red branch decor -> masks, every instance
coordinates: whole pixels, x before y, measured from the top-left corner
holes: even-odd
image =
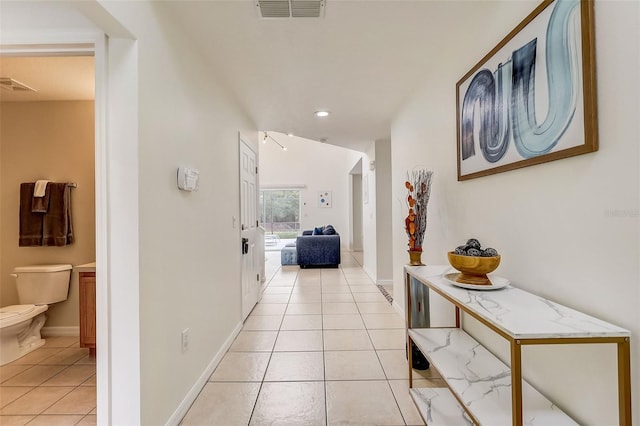
[[[422,247],[427,221],[427,205],[430,197],[431,183],[433,172],[422,169],[412,171],[411,177],[407,172],[407,180],[405,186],[408,192],[407,199],[407,204],[409,209],[409,213],[405,220],[405,228],[408,238],[409,251],[422,251]]]

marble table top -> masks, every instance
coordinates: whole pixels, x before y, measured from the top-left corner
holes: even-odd
[[[427,266],[405,266],[405,271],[421,282],[445,295],[465,310],[487,321],[506,334],[515,339],[580,338],[609,338],[630,337],[630,331],[528,292],[509,285],[501,289],[488,291],[466,289],[455,286],[443,278],[446,273],[457,272],[448,265],[429,265]]]

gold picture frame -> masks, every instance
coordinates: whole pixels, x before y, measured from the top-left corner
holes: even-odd
[[[462,181],[568,157],[598,151],[598,141],[595,55],[594,0],[545,0],[464,76],[456,85],[457,127],[457,158],[458,180]]]

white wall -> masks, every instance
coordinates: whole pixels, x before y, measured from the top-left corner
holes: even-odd
[[[301,190],[301,230],[308,230],[331,223],[341,236],[341,247],[348,248],[350,199],[349,200],[350,170],[362,154],[355,151],[296,137],[291,137],[275,132],[268,132],[286,148],[285,152],[270,139],[265,144],[259,143],[259,169],[260,185],[265,188],[292,185],[305,185]],[[320,208],[317,201],[318,191],[331,190],[333,207],[329,208]]]
[[[215,79],[213,70],[204,63],[159,5],[148,2],[105,2],[105,7],[137,37],[138,60],[139,144],[139,225],[141,412],[141,424],[164,424],[169,420],[229,341],[240,324],[241,310],[240,279],[240,251],[228,249],[239,245],[239,229],[232,226],[232,218],[239,215],[238,131],[242,131],[249,142],[257,145],[257,135],[250,121]],[[200,189],[194,193],[180,192],[176,186],[176,168],[182,164],[200,170]],[[190,328],[190,350],[181,353],[180,334],[185,328]]]
[[[484,5],[484,12],[462,15],[461,24],[466,36],[465,44],[443,35],[443,40],[450,40],[422,85],[395,119],[392,126],[393,198],[402,198],[405,171],[420,163],[435,170],[423,260],[427,263],[446,263],[446,253],[472,236],[496,248],[504,257],[497,273],[510,279],[516,286],[632,330],[632,375],[634,424],[640,424],[640,314],[639,215],[640,203],[638,134],[640,110],[638,97],[640,2],[597,1],[595,5],[600,151],[593,153],[463,182],[456,180],[456,120],[455,85],[458,80],[535,6],[537,2],[491,2]],[[616,358],[614,345],[563,345],[560,349],[541,346],[524,349],[524,373],[542,393],[547,395],[581,424],[598,425],[617,424]],[[402,219],[406,213],[394,204],[394,299],[403,307],[402,266],[407,263],[406,237],[402,228]],[[505,342],[468,321],[464,325],[504,358],[507,354]]]
[[[377,269],[376,265],[377,255],[377,239],[376,188],[376,173],[369,169],[369,165],[371,161],[375,161],[376,155],[376,143],[372,142],[362,158],[362,203],[363,243],[363,268],[373,281],[377,281]]]
[[[377,284],[391,284],[393,279],[392,232],[392,185],[391,162],[391,143],[389,139],[376,140],[375,170],[371,173],[375,175],[376,211],[376,278]]]
[[[363,210],[364,240],[363,255],[364,263],[363,268],[376,284],[391,284],[393,271],[391,235],[392,231],[391,206],[392,202],[391,181],[391,156],[390,139],[381,139],[372,142],[362,158],[363,194]],[[364,192],[368,192],[368,200],[364,201],[366,197]],[[371,170],[371,162],[374,162],[374,170]]]

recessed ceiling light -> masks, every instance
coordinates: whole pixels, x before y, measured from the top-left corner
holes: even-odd
[[[293,137],[295,135],[293,133],[289,133],[287,134],[289,137]]]
[[[315,114],[318,117],[327,117],[329,114],[329,112],[327,111],[316,111]]]

